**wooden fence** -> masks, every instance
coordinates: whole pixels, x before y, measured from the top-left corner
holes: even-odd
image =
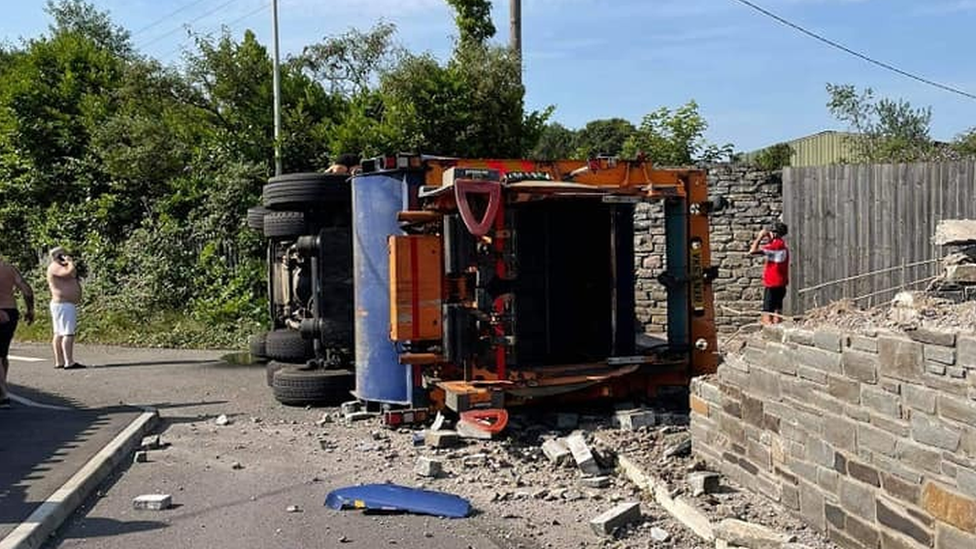
[[[943,219],[976,218],[976,161],[885,165],[837,165],[785,169],[783,182],[784,220],[789,226],[788,242],[792,251],[791,281],[787,309],[794,314],[843,298],[856,299],[861,306],[871,306],[888,300],[902,288],[924,288],[925,283],[940,271],[938,260],[945,252],[931,242],[938,222]]]

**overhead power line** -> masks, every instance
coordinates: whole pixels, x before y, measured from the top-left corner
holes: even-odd
[[[184,5],[141,28],[133,32],[132,37],[137,36],[182,12],[207,0],[196,0]]]
[[[214,8],[189,21],[186,22],[177,27],[142,44],[138,49],[144,49],[183,29],[186,26],[210,16],[238,0],[227,0]]]
[[[264,3],[255,9],[240,16],[226,23],[222,23],[220,27],[226,27],[231,28],[238,23],[244,20],[254,16],[270,7],[271,3],[270,1]],[[182,40],[177,48],[160,57],[161,61],[181,51],[184,44],[188,42],[189,38]]]
[[[790,21],[748,0],[734,0],[782,24],[800,32],[816,40],[870,63],[890,71],[933,87],[971,99],[976,100],[976,95],[954,87],[940,83],[912,73],[866,55],[816,33]]]

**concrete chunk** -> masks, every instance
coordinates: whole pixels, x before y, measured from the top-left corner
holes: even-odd
[[[133,501],[133,508],[136,510],[164,510],[170,508],[172,505],[172,499],[170,494],[150,494],[136,497]]]
[[[597,476],[602,472],[592,452],[586,442],[582,434],[577,433],[566,438],[565,441],[576,463],[580,470],[587,474]]]
[[[781,549],[784,545],[792,542],[795,538],[785,534],[779,533],[760,525],[734,519],[724,519],[715,527],[715,534],[717,538],[724,541],[730,546],[751,549]]]
[[[600,489],[608,487],[611,480],[609,476],[589,476],[580,478],[580,484],[584,486],[584,487]]]
[[[620,429],[628,431],[636,430],[642,427],[654,427],[657,423],[657,416],[655,412],[647,410],[625,410],[616,412],[615,420]]]
[[[485,430],[480,428],[475,424],[469,421],[461,420],[457,422],[455,428],[457,433],[460,438],[482,440],[491,440],[492,434]]]
[[[943,220],[938,223],[933,240],[935,244],[940,246],[949,245],[961,245],[976,242],[976,220],[962,219],[956,220]]]
[[[426,457],[419,457],[415,466],[414,472],[421,477],[436,478],[440,476],[443,472],[443,463],[439,460]]]
[[[161,440],[159,435],[150,435],[143,438],[140,445],[140,450],[156,450],[162,448]]]
[[[545,456],[553,463],[559,466],[565,465],[570,459],[572,455],[568,447],[563,439],[551,439],[542,444],[542,450]]]
[[[718,491],[720,487],[720,477],[717,473],[711,472],[697,472],[687,475],[687,481],[692,491],[693,496],[714,493]]]
[[[612,536],[615,530],[626,525],[641,519],[640,502],[627,502],[618,505],[592,519],[590,522],[591,529],[597,534],[603,536]]]
[[[133,457],[133,463],[144,463],[148,462],[148,452],[144,451],[136,451]]]
[[[459,441],[459,437],[457,432],[450,430],[438,430],[434,431],[428,431],[425,435],[424,439],[427,446],[434,448],[449,448],[457,445]]]

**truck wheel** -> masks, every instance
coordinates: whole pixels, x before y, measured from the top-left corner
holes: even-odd
[[[267,358],[266,351],[266,344],[267,332],[262,332],[262,333],[251,335],[249,338],[249,350],[251,357],[255,360]]]
[[[247,226],[252,229],[259,231],[262,231],[264,227],[264,217],[270,210],[262,206],[258,206],[247,209]]]
[[[283,368],[274,373],[272,386],[274,397],[283,404],[297,406],[302,406],[312,404],[337,404],[349,399],[350,391],[354,388],[355,374],[349,370],[328,370],[324,369],[304,370],[293,368]]]
[[[266,365],[266,380],[269,387],[273,387],[273,381],[275,373],[284,368],[289,367],[295,365],[274,361],[269,361]]]
[[[266,340],[266,354],[269,359],[281,362],[296,364],[304,363],[308,359],[312,357],[312,348],[311,341],[303,339],[298,331],[289,329],[281,329],[268,332]]]
[[[305,215],[301,212],[291,211],[273,211],[265,215],[263,219],[263,232],[266,238],[290,238],[303,235],[306,231]]]
[[[350,202],[351,198],[351,188],[346,175],[311,173],[296,173],[283,175],[270,178],[263,191],[263,202],[265,206],[274,210],[287,210],[306,209],[322,203]]]

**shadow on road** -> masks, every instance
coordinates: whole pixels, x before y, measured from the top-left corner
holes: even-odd
[[[108,363],[93,365],[92,367],[100,369],[109,368],[135,367],[156,366],[163,366],[170,365],[174,366],[193,365],[219,365],[223,361],[212,359],[205,359],[203,360],[169,360],[147,361]]]
[[[80,527],[70,529],[71,531],[65,533],[61,539],[88,539],[100,537],[105,537],[160,529],[168,527],[166,523],[155,521],[138,520],[126,521],[97,517],[82,519]]]

